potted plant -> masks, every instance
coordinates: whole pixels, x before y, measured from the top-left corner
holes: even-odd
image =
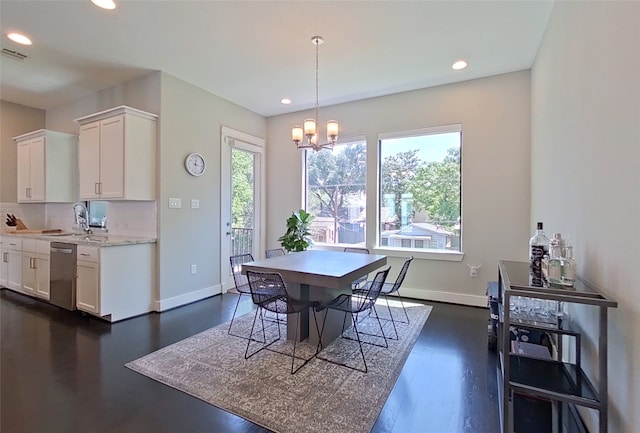
[[[303,251],[310,247],[313,243],[309,229],[310,224],[315,217],[301,208],[299,211],[293,213],[286,221],[287,227],[286,233],[278,239],[281,243],[281,245],[287,252],[296,251]]]

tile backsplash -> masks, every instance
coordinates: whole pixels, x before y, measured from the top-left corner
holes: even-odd
[[[157,237],[157,206],[155,201],[109,201],[107,209],[107,229],[110,234],[125,236]],[[43,228],[53,228],[71,231],[74,225],[73,203],[52,203],[42,204],[0,203],[0,209],[1,215],[6,217],[6,213],[13,214],[19,218],[30,228],[38,229]]]

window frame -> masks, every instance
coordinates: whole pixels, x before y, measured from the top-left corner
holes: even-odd
[[[390,255],[396,257],[405,257],[412,256],[425,259],[451,261],[460,261],[464,258],[462,221],[463,205],[463,160],[462,156],[463,150],[463,136],[462,123],[452,124],[430,127],[409,130],[379,133],[377,141],[376,188],[376,194],[375,237],[373,251],[380,254]],[[382,170],[382,140],[405,138],[428,135],[433,135],[449,133],[456,133],[460,133],[460,251],[441,249],[391,247],[387,245],[382,245],[381,232]]]
[[[302,165],[302,206],[308,213],[311,210],[307,208],[308,193],[308,153],[313,151],[308,149],[301,153]],[[360,143],[364,144],[366,153],[368,153],[368,143],[365,135],[356,135],[358,136],[340,137],[334,146],[343,146]],[[333,249],[341,251],[346,247],[352,247],[360,244],[316,242],[313,244],[321,249]],[[369,161],[368,156],[365,158],[365,203],[368,199],[366,197],[369,193],[368,174],[368,165]],[[364,241],[366,247],[367,239],[369,228],[367,227],[370,223],[365,220],[364,235]],[[368,221],[368,213],[365,205],[365,212]],[[320,150],[317,152],[322,152],[326,150]]]

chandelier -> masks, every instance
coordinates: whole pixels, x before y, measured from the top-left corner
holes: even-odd
[[[324,148],[332,149],[336,142],[338,137],[338,122],[334,120],[328,121],[326,125],[327,135],[327,143],[321,144],[318,143],[318,137],[317,124],[319,107],[318,90],[318,48],[325,40],[320,36],[314,36],[310,39],[316,47],[316,57],[315,82],[316,86],[315,119],[308,118],[304,120],[303,126],[294,126],[292,129],[292,139],[296,144],[298,149],[310,148],[317,152]]]

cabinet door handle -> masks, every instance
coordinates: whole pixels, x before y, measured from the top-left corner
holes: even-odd
[[[95,183],[94,184],[94,192],[97,196],[99,193],[99,187],[97,182]]]
[[[102,182],[97,183],[99,184],[99,193],[101,196],[102,192]]]
[[[26,188],[26,197],[29,198],[31,197],[31,188]]]
[[[7,263],[8,261],[8,253],[4,252],[6,253],[3,253],[3,262]]]
[[[90,257],[90,254],[86,253],[80,253],[79,255],[87,257]]]

